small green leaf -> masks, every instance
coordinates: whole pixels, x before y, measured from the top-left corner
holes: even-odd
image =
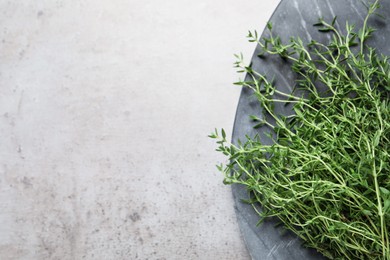
[[[384,203],[383,212],[388,213],[386,212],[390,211],[390,200],[388,199],[384,201]]]
[[[371,216],[373,215],[371,211],[367,210],[364,210],[362,211],[364,215]]]
[[[329,32],[332,30],[329,28],[324,27],[324,28],[317,29],[319,30],[317,31],[324,32]]]
[[[226,134],[224,130],[225,129],[221,129],[222,138],[225,139],[226,138]]]
[[[333,25],[331,26],[334,26],[337,19],[337,17],[336,15],[333,19],[331,24]]]
[[[378,146],[378,145],[380,141],[381,135],[380,133],[382,132],[378,131],[379,132],[375,133],[374,137],[373,144],[374,147]]]
[[[379,187],[380,191],[385,195],[389,195],[390,193],[390,191],[387,189],[383,187]]]
[[[252,128],[257,129],[265,125],[265,122],[261,122],[257,124]]]
[[[319,18],[317,23],[313,24],[313,26],[323,26],[324,25],[323,21],[324,23],[323,18]]]
[[[254,115],[250,115],[250,117],[249,115],[250,119],[256,122],[256,121],[260,121],[261,119]]]
[[[212,134],[208,135],[209,138],[215,139],[218,137],[214,134],[216,133],[210,133]]]

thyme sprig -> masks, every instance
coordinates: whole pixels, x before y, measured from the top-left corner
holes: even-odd
[[[336,18],[328,23],[322,18],[315,24],[321,32],[333,34],[330,42],[326,44],[313,40],[306,45],[298,37],[293,37],[285,45],[278,36],[273,35],[271,23],[267,25],[270,37],[259,40],[257,32],[248,32],[249,41],[258,43],[264,52],[260,55],[279,55],[282,59],[292,61],[291,69],[298,75],[297,88],[304,92],[283,93],[264,75],[257,72],[243,62],[242,55],[237,55],[236,67],[248,76],[237,84],[252,90],[262,108],[262,117],[251,115],[251,120],[257,123],[255,127],[269,127],[273,144],[265,145],[258,136],[252,137],[247,136],[245,142],[238,141],[237,146],[227,142],[225,130],[213,132],[209,137],[218,139],[218,150],[229,158],[227,165],[219,165],[218,169],[224,173],[226,184],[244,184],[253,196],[253,203],[260,203],[262,211],[258,212],[262,218],[277,217],[283,222],[284,226],[304,240],[306,245],[314,248],[331,259],[390,259],[390,125],[390,76],[389,57],[378,54],[375,49],[367,46],[366,41],[376,31],[367,24],[368,19],[379,8],[378,0],[369,6],[367,16],[361,29],[356,31],[355,26],[346,23],[344,35],[335,25]],[[286,116],[275,114],[274,103],[281,103],[292,106],[294,114]]]

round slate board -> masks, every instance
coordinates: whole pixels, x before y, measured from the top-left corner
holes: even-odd
[[[282,0],[269,21],[273,24],[273,35],[279,35],[285,44],[291,36],[299,36],[304,42],[308,42],[312,39],[325,43],[329,41],[330,34],[319,33],[312,25],[317,22],[319,17],[323,17],[327,21],[331,21],[337,15],[336,26],[344,32],[346,20],[351,24],[355,24],[357,29],[361,26],[366,15],[366,8],[362,1],[356,0]],[[233,185],[232,189],[235,202],[235,208],[240,228],[252,259],[264,260],[269,259],[281,260],[326,259],[315,250],[302,247],[302,241],[291,232],[286,232],[281,228],[275,228],[276,220],[269,220],[257,226],[259,218],[252,206],[241,201],[249,198],[245,187],[240,185]],[[249,89],[243,88],[237,109],[232,139],[235,144],[238,139],[245,140],[245,135],[254,136],[257,132],[264,143],[271,144],[264,134],[265,131],[270,131],[266,128],[253,129],[254,123],[250,121],[249,115],[256,115],[261,117],[261,109],[256,98],[252,96]],[[257,57],[261,50],[257,47],[252,59],[252,68],[270,78],[274,77],[276,86],[284,91],[291,91],[295,78],[288,65],[278,57],[267,56],[264,60]],[[390,50],[387,43],[390,38],[390,27],[386,25],[387,21],[374,15],[369,19],[369,24],[378,30],[367,43],[385,55],[389,55]],[[378,13],[386,17],[390,10],[390,0],[382,0]],[[292,111],[283,111],[283,107],[278,107],[276,102],[275,109],[284,114]],[[262,36],[268,36],[268,31],[264,31]],[[371,1],[363,0],[367,4]]]

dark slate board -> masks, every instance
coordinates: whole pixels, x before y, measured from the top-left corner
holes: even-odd
[[[269,21],[273,24],[273,33],[280,36],[283,42],[287,42],[291,36],[299,36],[305,42],[314,39],[318,41],[327,42],[329,38],[328,34],[320,33],[311,25],[317,22],[320,16],[329,22],[337,15],[337,26],[343,30],[347,19],[350,24],[356,24],[357,28],[362,25],[366,14],[366,9],[360,0],[282,0]],[[234,197],[236,213],[241,231],[252,259],[264,260],[268,259],[283,260],[326,259],[315,250],[302,247],[302,241],[290,232],[285,232],[280,228],[275,228],[276,220],[269,220],[259,226],[256,225],[259,219],[252,206],[242,202],[243,199],[247,199],[248,195],[245,187],[238,185],[233,185],[232,189]],[[245,135],[254,136],[257,132],[264,143],[269,143],[264,134],[267,128],[253,129],[254,123],[249,120],[249,115],[256,115],[261,116],[261,110],[257,101],[248,89],[242,89],[237,109],[232,140],[235,144],[238,139],[245,140]],[[275,77],[275,83],[281,90],[288,91],[294,83],[294,76],[290,70],[289,66],[277,57],[268,57],[264,60],[257,57],[261,50],[257,47],[252,59],[252,65],[255,70],[264,74],[269,78]],[[390,55],[390,48],[387,47],[387,43],[390,38],[390,27],[386,25],[386,20],[378,17],[371,17],[369,21],[370,25],[378,29],[373,38],[369,40],[368,44],[378,49],[378,51],[386,55]],[[382,7],[378,12],[386,17],[390,10],[390,0],[381,0]],[[267,30],[262,35],[268,35]],[[364,0],[365,4],[371,1]]]

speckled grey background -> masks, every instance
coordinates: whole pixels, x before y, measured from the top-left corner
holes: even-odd
[[[157,1],[112,0],[98,1],[10,1],[0,0],[0,7],[0,159],[0,255],[2,260],[13,259],[249,259],[237,226],[230,187],[222,186],[222,177],[213,166],[224,159],[214,151],[215,144],[206,137],[214,127],[225,127],[230,134],[240,90],[230,84],[238,78],[232,67],[233,54],[242,51],[249,60],[255,46],[246,42],[245,36],[248,29],[262,29],[279,1],[205,1],[179,0]]]

